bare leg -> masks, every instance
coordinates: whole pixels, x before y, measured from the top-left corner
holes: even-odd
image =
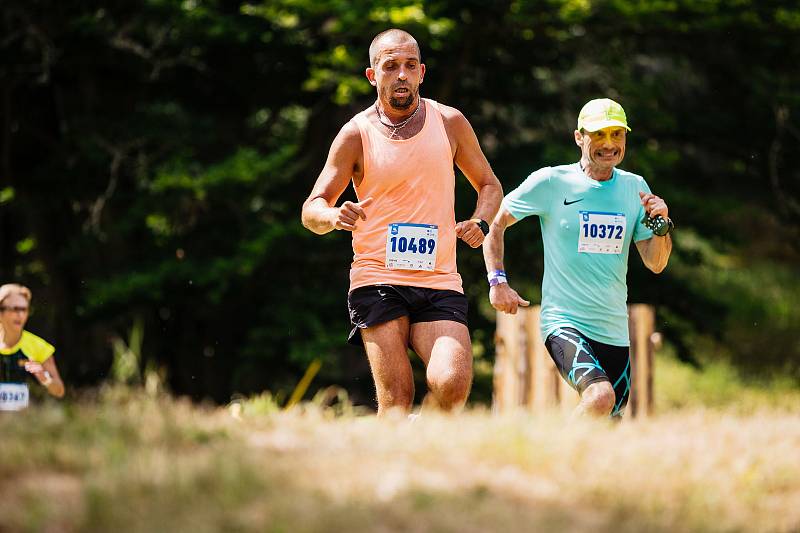
[[[360,331],[363,339],[376,389],[378,405],[378,416],[384,416],[390,411],[396,410],[405,413],[409,412],[413,402],[414,392],[414,385],[411,365],[408,356],[409,321],[407,317],[401,317]]]
[[[411,326],[411,345],[426,365],[426,374],[429,393],[425,404],[433,403],[442,410],[449,411],[460,409],[466,402],[472,382],[472,355],[469,331],[465,325],[454,321],[417,322]]]
[[[616,399],[613,387],[609,381],[599,381],[588,386],[581,396],[581,400],[579,404],[573,412],[572,418],[576,418],[585,416],[600,417],[608,417],[614,407]]]

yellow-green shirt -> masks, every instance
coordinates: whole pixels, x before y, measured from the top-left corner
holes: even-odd
[[[9,348],[0,348],[0,382],[13,383],[20,383],[25,382],[28,374],[24,369],[24,360],[29,360],[41,363],[45,362],[55,352],[55,348],[43,339],[27,331],[23,330],[22,334],[17,344]]]

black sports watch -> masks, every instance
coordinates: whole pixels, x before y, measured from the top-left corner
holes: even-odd
[[[658,236],[665,236],[674,230],[674,224],[670,218],[664,219],[660,214],[652,218],[646,215],[645,216],[642,221],[642,222],[646,227],[653,231],[654,234]]]
[[[488,235],[488,234],[490,230],[489,224],[484,220],[480,219],[475,218],[477,219],[471,219],[472,221],[476,223],[484,235],[484,236]]]

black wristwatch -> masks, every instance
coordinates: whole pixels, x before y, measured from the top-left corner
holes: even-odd
[[[488,235],[488,234],[490,230],[489,224],[484,220],[480,219],[475,218],[477,219],[471,219],[472,221],[476,223],[484,235],[484,236]]]
[[[653,231],[654,234],[658,236],[665,236],[674,230],[674,224],[670,218],[664,219],[660,214],[652,218],[646,215],[645,216],[642,222],[648,228]]]

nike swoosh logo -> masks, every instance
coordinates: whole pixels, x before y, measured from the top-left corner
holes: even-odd
[[[568,202],[565,197],[563,204],[566,206],[566,205],[570,205],[581,201],[584,199],[582,198],[577,200],[571,201]]]

